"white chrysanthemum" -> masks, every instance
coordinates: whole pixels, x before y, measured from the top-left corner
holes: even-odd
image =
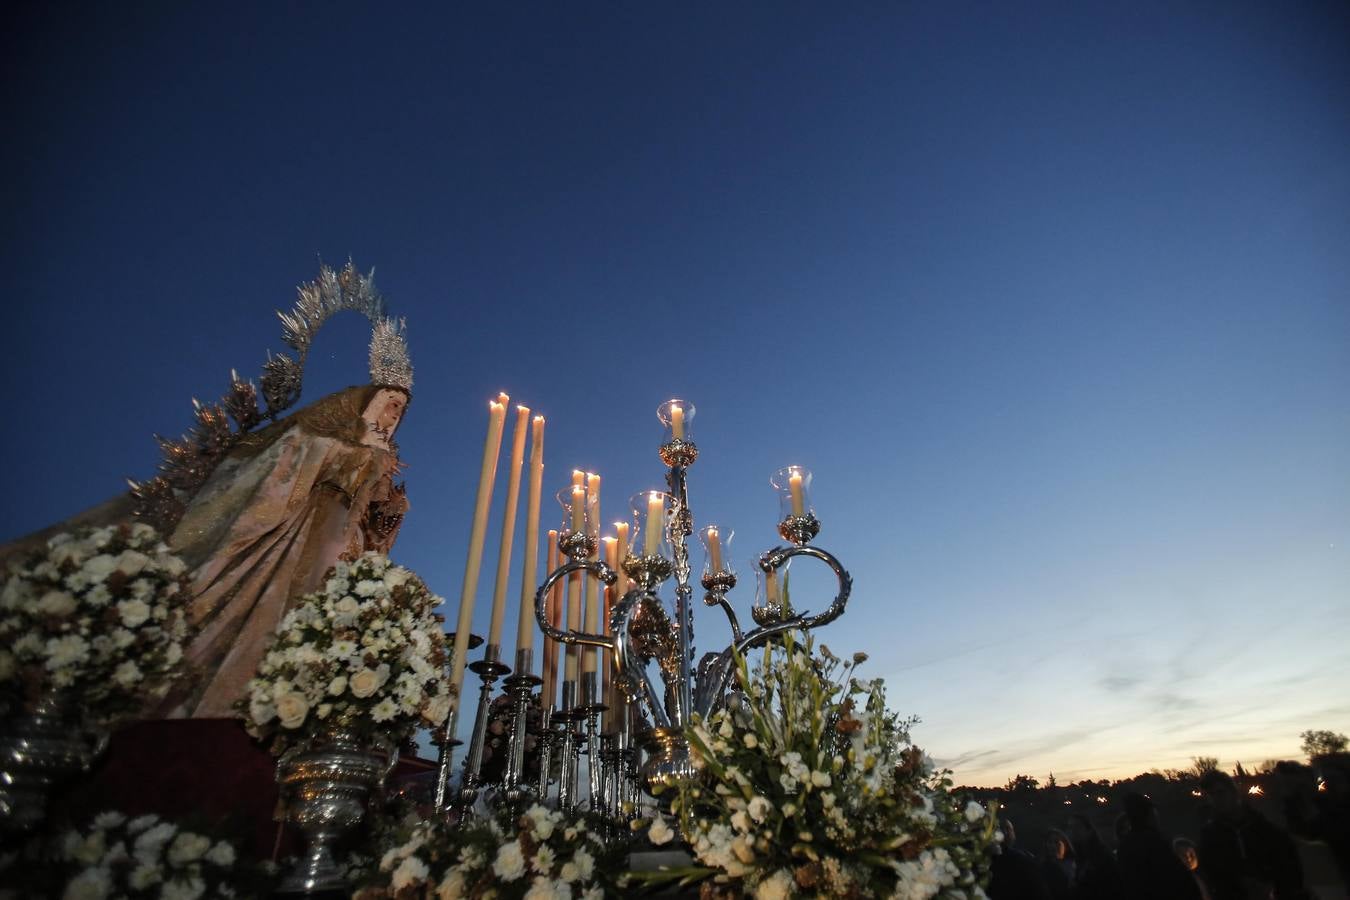
[[[531,868],[542,875],[548,875],[556,861],[556,855],[552,848],[545,844],[540,846],[531,862]]]
[[[165,844],[177,833],[177,827],[171,823],[165,822],[160,822],[137,836],[134,845],[134,852],[138,859],[144,862],[154,862]]]
[[[512,881],[524,876],[526,865],[521,845],[518,840],[514,840],[509,843],[502,845],[499,849],[492,866],[494,874],[506,881]]]
[[[968,802],[964,811],[964,815],[968,822],[973,823],[980,821],[985,815],[985,810],[983,806],[974,800]]]
[[[100,830],[105,830],[119,826],[127,821],[126,816],[120,812],[112,811],[107,811],[97,815],[92,822],[93,827]]]
[[[584,847],[575,851],[572,860],[577,866],[580,876],[580,880],[589,881],[592,877],[594,873],[594,858]]]
[[[160,892],[160,900],[197,900],[205,894],[206,886],[203,880],[198,877],[192,877],[187,879],[166,881],[162,886]]]
[[[371,717],[376,723],[388,721],[398,715],[399,709],[397,705],[390,698],[386,697],[378,702],[371,710]]]
[[[62,896],[64,900],[103,900],[108,897],[112,889],[112,881],[108,870],[100,867],[92,867],[84,870],[67,884]]]
[[[570,888],[565,882],[552,880],[543,876],[538,876],[533,881],[524,895],[524,900],[571,900],[572,894]]]
[[[136,866],[128,875],[128,885],[135,890],[145,890],[162,879],[162,874],[158,865],[142,863]]]
[[[148,828],[157,821],[158,817],[153,814],[147,814],[131,820],[127,825],[127,829],[130,834],[136,834]]]
[[[82,661],[87,657],[89,645],[81,636],[72,634],[50,639],[46,642],[45,649],[47,659],[44,667],[50,670],[60,669]]]

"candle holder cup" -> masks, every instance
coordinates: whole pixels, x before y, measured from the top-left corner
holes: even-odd
[[[657,415],[663,426],[663,435],[659,453],[662,460],[667,466],[687,468],[693,464],[698,455],[698,449],[691,436],[691,425],[696,413],[694,405],[680,399],[671,399],[660,405],[657,410]]]

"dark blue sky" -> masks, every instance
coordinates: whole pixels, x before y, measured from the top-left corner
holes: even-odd
[[[324,260],[372,268],[394,311],[408,316],[418,387],[401,437],[414,507],[395,555],[456,601],[487,398],[503,388],[548,416],[549,493],[578,465],[606,475],[605,509],[660,479],[654,406],[676,394],[698,404],[695,515],[737,529],[739,558],[773,542],[769,472],[792,461],[813,467],[824,534],[858,581],[853,610],[823,636],[838,650],[867,649],[897,708],[923,716],[917,738],[969,781],[1001,781],[1014,771],[1123,773],[1205,754],[1248,759],[1292,753],[1303,728],[1350,729],[1344,636],[1350,628],[1350,16],[1341,4],[937,4],[672,6],[518,5],[431,10],[346,4],[33,6],[14,15],[5,38],[5,265],[10,323],[4,370],[24,426],[3,452],[11,483],[2,536],[33,530],[117,492],[122,475],[149,475],[157,457],[151,434],[185,429],[191,396],[218,396],[232,366],[255,377],[266,349],[281,350],[274,315]],[[364,328],[337,320],[319,338],[305,400],[364,378]],[[699,648],[720,647],[723,626],[700,613]]]

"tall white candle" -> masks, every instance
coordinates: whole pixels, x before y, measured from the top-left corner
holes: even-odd
[[[500,545],[487,645],[491,648],[500,648],[501,633],[503,625],[510,565],[518,506],[521,471],[530,413],[529,407],[518,405],[508,472],[508,489],[500,539]]]
[[[644,555],[651,556],[657,553],[664,534],[664,500],[660,492],[652,491],[648,495],[647,513],[644,528]]]
[[[625,556],[630,553],[629,540],[629,524],[623,521],[615,523],[617,543],[617,553],[619,564],[617,568],[618,576],[615,586],[617,596],[621,597],[628,591],[628,577],[622,569],[622,563]]]
[[[525,547],[517,641],[517,650],[533,650],[535,630],[534,598],[538,583],[538,546],[539,518],[544,466],[543,462],[544,416],[534,416],[532,427]]]
[[[791,504],[793,515],[800,517],[805,515],[804,499],[803,494],[803,476],[798,472],[793,472],[789,478],[789,484],[791,499]]]
[[[581,618],[582,585],[580,572],[572,572],[569,576],[567,596],[567,621],[568,629],[574,631],[580,630]],[[564,681],[576,683],[578,679],[578,646],[570,643],[566,648],[566,654],[564,664]]]
[[[451,708],[458,709],[466,662],[474,604],[474,600],[481,564],[487,522],[501,442],[506,406],[510,398],[502,393],[497,400],[489,403],[489,421],[469,542],[468,556],[464,573],[453,650],[450,690]]]
[[[599,581],[592,577],[586,577],[585,582],[585,606],[584,629],[587,633],[597,633],[599,626]],[[587,507],[590,533],[594,537],[598,537],[600,514],[600,498],[601,478],[598,474],[587,473]],[[582,650],[582,672],[597,672],[597,648],[587,647]],[[599,544],[592,553],[592,558],[598,558]]]
[[[670,407],[670,413],[673,439],[682,440],[685,438],[685,416],[683,408],[680,405],[676,404]]]

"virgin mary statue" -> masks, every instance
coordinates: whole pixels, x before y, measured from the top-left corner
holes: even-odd
[[[299,596],[319,589],[335,562],[369,551],[389,553],[409,504],[403,486],[394,482],[401,468],[394,436],[411,397],[412,373],[400,322],[387,318],[371,277],[360,275],[350,263],[339,273],[324,266],[317,281],[301,286],[295,310],[281,316],[286,342],[300,353],[298,363],[283,355],[268,358],[261,386],[273,424],[253,431],[262,419],[252,385],[235,380],[214,421],[209,408],[198,407],[199,426],[180,443],[168,442],[160,477],[132,488],[137,514],[159,525],[188,567],[192,593],[187,615],[198,631],[184,652],[191,673],[154,710],[159,717],[230,718],[280,621]],[[340,390],[278,421],[276,416],[299,397],[305,358],[314,335],[330,314],[344,309],[362,312],[373,321],[369,385]],[[231,432],[224,420],[225,411],[240,424]]]
[[[230,717],[280,620],[296,597],[321,588],[326,572],[340,559],[352,559],[366,551],[389,552],[408,505],[402,486],[394,483],[400,464],[392,439],[410,396],[402,386],[369,385],[341,390],[246,438],[220,462],[191,501],[168,542],[189,566],[192,583],[191,620],[201,629],[184,654],[200,680],[173,692],[163,714],[197,717]]]

